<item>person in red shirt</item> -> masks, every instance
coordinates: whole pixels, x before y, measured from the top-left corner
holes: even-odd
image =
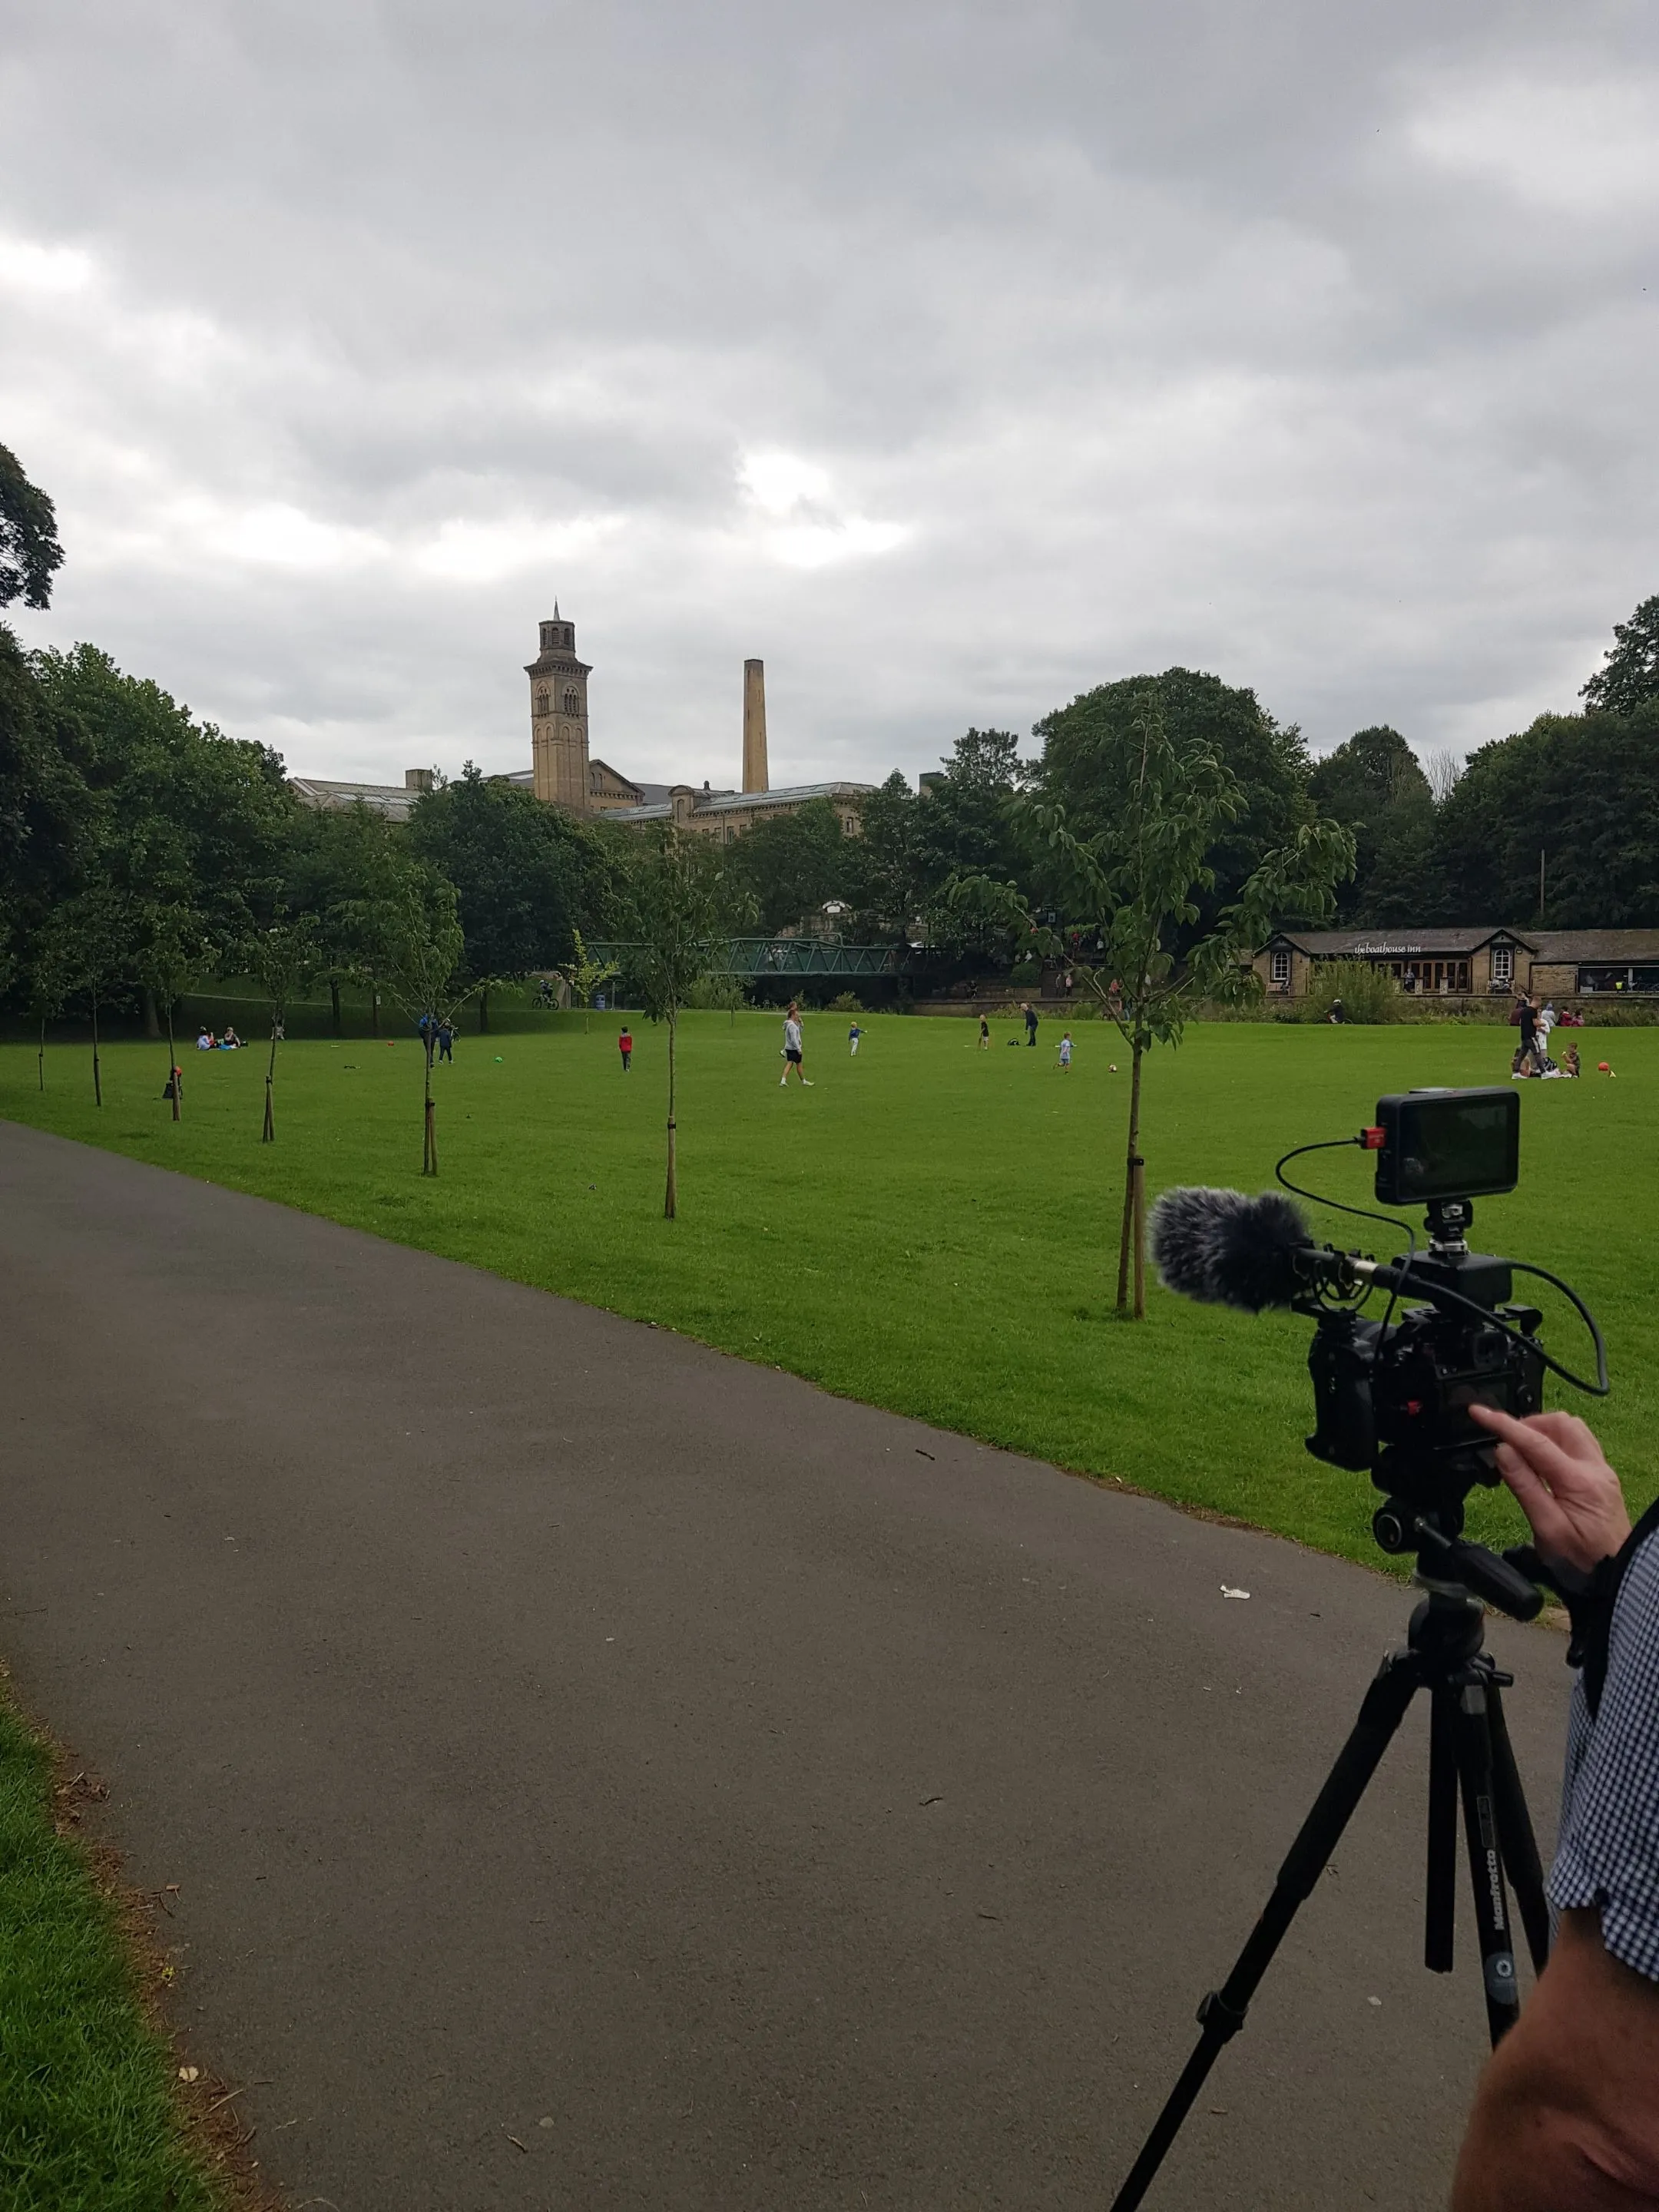
[[[618,1045],[623,1073],[627,1073],[630,1067],[633,1041],[629,1029],[624,1024],[619,1034]]]

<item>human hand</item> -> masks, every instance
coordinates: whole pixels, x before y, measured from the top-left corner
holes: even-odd
[[[1617,1475],[1606,1461],[1597,1440],[1583,1420],[1561,1412],[1542,1413],[1521,1420],[1478,1402],[1468,1408],[1472,1418],[1497,1438],[1496,1465],[1531,1524],[1540,1555],[1586,1572],[1619,1550],[1632,1528]]]

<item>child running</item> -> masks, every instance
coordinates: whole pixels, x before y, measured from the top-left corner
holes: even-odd
[[[623,1072],[626,1074],[630,1069],[633,1041],[629,1029],[625,1024],[619,1031],[618,1046]]]
[[[804,1073],[802,1029],[798,1002],[790,1002],[783,1025],[785,1070],[781,1080],[781,1087],[787,1087],[787,1077],[792,1067],[796,1073],[803,1087],[813,1087]]]
[[[849,1047],[849,1056],[857,1057],[862,1032],[855,1020],[849,1028],[848,1036]]]
[[[1072,1062],[1073,1044],[1069,1031],[1062,1034],[1059,1047],[1059,1066],[1062,1072],[1068,1072]]]
[[[979,1027],[978,1048],[981,1050],[989,1048],[991,1041],[988,1016],[982,1012],[979,1017]]]

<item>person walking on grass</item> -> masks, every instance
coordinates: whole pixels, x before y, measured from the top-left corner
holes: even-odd
[[[1062,1072],[1069,1072],[1072,1062],[1073,1045],[1070,1032],[1064,1032],[1060,1040],[1059,1048],[1059,1066]]]
[[[787,1009],[783,1027],[784,1040],[783,1054],[786,1063],[784,1073],[781,1079],[781,1087],[787,1087],[788,1073],[793,1067],[803,1087],[813,1087],[804,1074],[803,1041],[799,1004],[792,1001]]]
[[[1032,1048],[1036,1047],[1039,1017],[1035,1008],[1028,1002],[1022,1002],[1022,1010],[1026,1032],[1026,1044]]]
[[[438,1060],[453,1064],[453,1047],[454,1034],[453,1024],[446,1018],[438,1022],[435,1028]]]
[[[623,1072],[626,1074],[630,1069],[633,1042],[629,1028],[624,1024],[620,1031],[617,1042]]]
[[[978,1048],[981,1050],[989,1048],[991,1042],[990,1033],[988,1016],[982,1011],[978,1018],[979,1031]]]

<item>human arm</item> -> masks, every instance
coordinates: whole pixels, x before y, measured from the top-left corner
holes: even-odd
[[[1532,1526],[1539,1555],[1585,1572],[1619,1551],[1632,1528],[1617,1475],[1608,1465],[1592,1431],[1581,1419],[1559,1412],[1539,1413],[1521,1421],[1486,1405],[1471,1406],[1470,1415],[1497,1439],[1496,1465]]]
[[[1598,1912],[1592,1907],[1563,1912],[1550,1960],[1517,2023],[1501,2042],[1481,2078],[1456,2170],[1450,2212],[1652,2212],[1659,2203],[1659,1985],[1613,1958],[1603,1944]]]

